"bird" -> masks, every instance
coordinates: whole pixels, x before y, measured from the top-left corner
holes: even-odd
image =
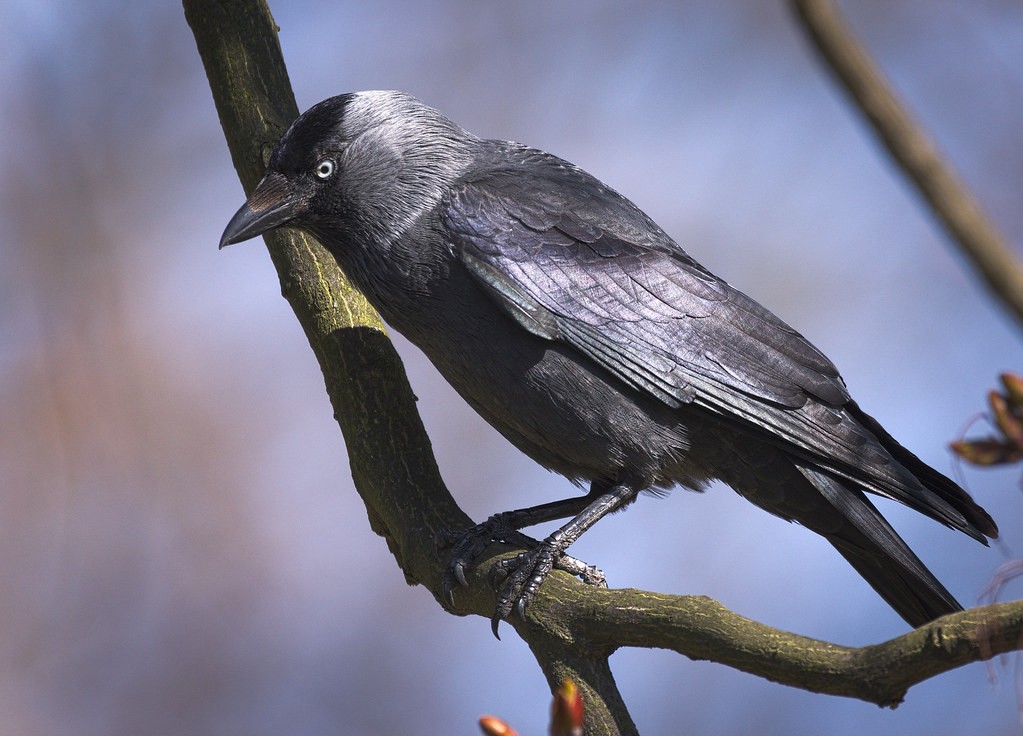
[[[411,95],[394,91],[361,91],[334,96],[309,108],[290,125],[271,153],[265,176],[226,226],[220,248],[283,227],[297,228],[317,238],[387,323],[421,349],[457,393],[507,440],[542,466],[589,490],[566,499],[501,513],[455,535],[442,587],[449,601],[485,548],[494,541],[515,541],[525,549],[508,564],[492,620],[493,630],[514,611],[523,616],[550,570],[560,566],[598,584],[603,576],[567,554],[568,547],[605,515],[631,505],[643,491],[661,495],[675,486],[701,491],[718,479],[761,509],[822,535],[900,616],[914,628],[962,608],[869,500],[867,494],[893,499],[984,544],[999,533],[994,520],[962,488],[904,447],[853,400],[836,366],[801,334],[750,297],[704,268],[634,203],[577,166],[549,153],[516,142],[478,137]],[[569,520],[540,542],[519,531],[541,522]]]

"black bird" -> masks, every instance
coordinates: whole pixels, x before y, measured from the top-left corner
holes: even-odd
[[[535,461],[577,483],[589,482],[589,494],[496,516],[458,537],[445,583],[448,594],[482,550],[494,539],[527,540],[516,530],[543,521],[573,517],[562,528],[518,557],[506,582],[492,623],[526,607],[552,566],[587,572],[563,551],[601,517],[632,502],[639,492],[681,485],[696,490],[719,478],[762,509],[822,534],[904,619],[914,627],[962,608],[870,503],[865,491],[896,500],[985,544],[998,533],[992,518],[958,486],[902,446],[852,400],[835,366],[806,339],[755,301],[704,269],[634,204],[578,167],[547,153],[512,142],[480,139],[413,97],[399,92],[375,91],[340,95],[317,104],[297,119],[274,148],[265,177],[225,229],[220,247],[284,226],[300,228],[318,238],[388,323],[421,348],[457,392],[492,426]]]

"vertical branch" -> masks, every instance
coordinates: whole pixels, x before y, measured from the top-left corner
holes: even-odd
[[[612,675],[607,657],[599,656],[583,659],[568,648],[562,647],[561,642],[541,641],[530,641],[531,650],[547,676],[549,685],[554,692],[567,678],[575,684],[583,701],[587,733],[638,735],[638,730],[630,716]],[[578,648],[579,644],[570,644],[569,647]]]
[[[1023,266],[952,169],[940,156],[935,146],[902,105],[871,58],[847,28],[831,0],[793,0],[794,9],[817,50],[894,159],[918,189],[933,212],[991,292],[1015,318],[1023,326]]]

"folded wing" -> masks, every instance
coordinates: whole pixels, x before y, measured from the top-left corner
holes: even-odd
[[[903,463],[918,460],[883,432],[881,439],[867,427],[877,425],[854,405],[835,366],[805,338],[753,300],[703,269],[633,204],[577,168],[539,152],[522,149],[520,167],[505,163],[456,186],[443,204],[442,215],[454,254],[510,316],[531,333],[572,346],[626,383],[673,407],[691,403],[752,429],[798,457],[876,493],[893,498],[983,541],[981,517],[967,519],[961,511],[965,494],[937,472],[937,488],[926,487]],[[890,440],[904,455],[897,460],[882,442]]]

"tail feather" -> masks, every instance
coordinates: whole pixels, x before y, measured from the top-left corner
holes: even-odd
[[[891,436],[875,419],[865,412],[854,402],[850,401],[847,408],[851,415],[872,433],[886,451],[927,489],[962,515],[966,523],[955,527],[986,545],[985,537],[998,538],[998,529],[991,516],[952,480],[925,463]],[[926,506],[907,502],[909,506],[945,523],[949,523]]]
[[[926,576],[922,577],[917,573],[906,569],[885,558],[883,551],[867,549],[871,544],[851,543],[843,539],[828,538],[831,543],[875,591],[913,628],[917,628],[947,614],[963,610],[961,606],[943,586],[924,568]]]
[[[797,461],[796,466],[806,479],[820,492],[848,523],[824,533],[825,537],[892,608],[915,629],[943,615],[962,610],[962,607],[926,567],[860,490],[851,488],[835,478]]]

